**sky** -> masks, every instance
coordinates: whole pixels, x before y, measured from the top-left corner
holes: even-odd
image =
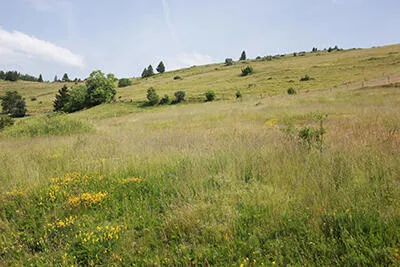
[[[0,70],[15,70],[37,76],[42,73],[44,80],[52,80],[56,74],[60,79],[64,73],[68,73],[69,78],[85,78],[94,70],[101,70],[106,73],[113,73],[119,78],[140,76],[144,68],[151,64],[154,69],[162,59],[168,70],[212,63],[223,62],[227,58],[238,59],[244,49],[249,58],[302,51],[308,51],[315,47],[322,49],[337,45],[342,48],[365,48],[400,43],[400,0],[216,0],[20,0],[0,0]]]

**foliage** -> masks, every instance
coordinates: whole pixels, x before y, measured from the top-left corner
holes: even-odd
[[[64,73],[62,80],[64,82],[69,82],[70,80],[67,74],[68,73]]]
[[[182,77],[180,76],[174,76],[174,78],[172,79],[177,80],[182,80]]]
[[[118,80],[118,87],[125,87],[130,86],[132,85],[132,81],[130,79],[126,78],[122,78]]]
[[[161,74],[165,72],[165,66],[163,62],[164,61],[160,61],[160,62],[156,69],[158,73],[162,73]]]
[[[146,95],[147,101],[147,105],[152,106],[159,104],[160,100],[160,99],[155,89],[151,87],[147,91],[147,97]]]
[[[177,104],[183,102],[185,99],[185,95],[186,95],[185,91],[179,90],[181,91],[177,91],[174,93],[175,99],[173,102],[173,104]]]
[[[214,100],[216,95],[214,91],[212,90],[207,90],[205,93],[206,101],[212,101]]]
[[[300,81],[309,81],[311,79],[307,73],[305,76],[300,79]]]
[[[64,108],[66,104],[69,100],[69,91],[67,86],[65,84],[60,90],[59,88],[58,94],[56,94],[53,104],[54,111],[65,111]]]
[[[59,82],[58,76],[56,74],[53,80],[53,82]]]
[[[68,101],[67,100],[63,107],[62,111],[69,113],[75,112],[86,108],[91,107],[87,105],[88,93],[87,87],[83,84],[79,84],[71,88],[69,92],[67,97]]]
[[[293,95],[297,94],[296,90],[295,89],[291,87],[291,88],[288,89],[287,92],[289,95]]]
[[[5,127],[12,126],[14,123],[14,119],[12,117],[5,115],[0,115],[0,130],[4,129]]]
[[[9,81],[16,81],[20,78],[20,74],[16,71],[8,71],[5,73],[4,80]]]
[[[238,89],[235,94],[235,95],[237,99],[242,97],[242,95],[240,91]]]
[[[19,95],[17,91],[7,91],[4,96],[1,96],[0,98],[2,101],[2,112],[5,114],[9,114],[13,117],[24,117],[26,112],[26,108],[25,99],[20,95]]]
[[[246,76],[253,73],[254,70],[253,70],[252,66],[248,66],[241,70],[242,73],[241,76]]]
[[[159,104],[161,105],[165,105],[170,103],[170,100],[168,95],[166,94],[165,93],[164,97],[162,97]]]
[[[0,79],[3,80],[5,79],[5,72],[4,71],[0,71]]]
[[[313,47],[312,50],[313,53],[318,52],[318,48],[317,47]]]
[[[243,61],[247,59],[246,52],[244,51],[242,51],[241,55],[239,60],[242,61]]]
[[[230,66],[233,65],[233,59],[231,58],[226,58],[225,60],[225,64],[226,66]]]
[[[115,86],[116,79],[113,74],[108,74],[106,75],[99,70],[92,72],[89,77],[86,81],[87,92],[88,96],[87,103],[88,107],[90,107],[105,103],[111,102],[114,98],[116,93]]]
[[[42,74],[40,74],[38,80],[38,82],[43,82]]]

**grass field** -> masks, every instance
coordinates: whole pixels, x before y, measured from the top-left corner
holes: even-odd
[[[400,78],[400,44],[381,48],[316,54],[294,57],[290,55],[270,61],[250,61],[225,68],[222,64],[195,67],[144,79],[134,79],[132,86],[117,90],[121,101],[66,115],[49,115],[44,111],[51,110],[51,101],[60,84],[0,83],[1,92],[7,89],[19,90],[26,98],[32,115],[0,133],[0,265],[91,265],[164,266],[211,265],[215,266],[326,265],[352,266],[359,265],[395,266],[400,264]],[[214,89],[220,101],[198,102],[141,109],[135,101],[145,100],[146,91],[151,85],[161,95],[185,89],[189,98],[199,98],[208,89]],[[325,131],[322,148],[312,140],[310,146],[299,138],[298,132],[305,127],[319,129],[318,114],[323,114]],[[255,74],[240,78],[240,69],[248,64],[253,66]],[[287,95],[288,87],[296,88],[298,95]],[[307,82],[298,81],[306,74],[315,79]],[[244,96],[238,100],[234,99],[236,90],[240,90]],[[38,97],[35,103],[27,99],[32,96]],[[173,80],[178,74],[183,80]]]

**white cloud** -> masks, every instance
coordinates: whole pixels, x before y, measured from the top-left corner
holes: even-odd
[[[183,64],[186,66],[200,65],[204,65],[208,64],[213,63],[213,61],[212,57],[208,55],[204,55],[199,53],[180,53],[177,58],[178,63]]]
[[[50,61],[70,66],[82,68],[84,67],[83,57],[75,54],[69,50],[46,41],[42,40],[36,38],[17,31],[9,32],[0,28],[0,51],[3,51],[2,61],[12,61],[22,56],[25,57],[29,57],[35,59]]]

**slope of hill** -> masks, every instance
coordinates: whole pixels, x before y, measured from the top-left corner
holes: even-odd
[[[155,76],[146,80],[134,79],[134,86],[117,90],[122,100],[143,100],[148,87],[154,86],[160,95],[182,89],[193,99],[198,98],[207,89],[212,89],[225,100],[142,108],[129,101],[100,105],[90,109],[66,115],[38,114],[51,109],[51,97],[61,84],[44,84],[34,88],[24,88],[24,97],[37,96],[43,105],[37,108],[28,100],[29,105],[37,114],[23,119],[0,133],[0,265],[119,266],[185,266],[189,265],[222,266],[292,265],[309,266],[396,266],[400,264],[400,82],[400,45],[366,50],[359,50],[300,57],[287,56],[271,61],[251,61],[228,67],[217,65],[201,66]],[[255,73],[247,77],[239,77],[241,67],[248,64],[254,67]],[[28,84],[19,83],[0,83],[2,90],[8,87]],[[300,92],[296,95],[289,95],[285,92],[290,85]],[[234,94],[238,88],[245,96],[237,101]],[[298,81],[306,74],[315,79],[305,82]],[[175,75],[181,76],[184,80],[172,80]]]

